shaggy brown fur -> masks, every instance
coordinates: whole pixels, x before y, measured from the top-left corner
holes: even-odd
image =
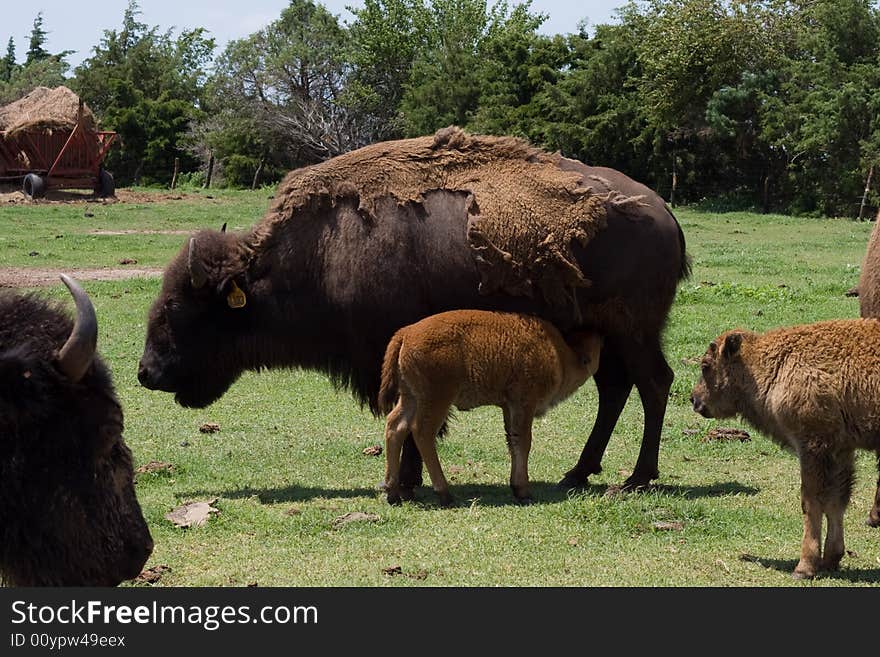
[[[434,315],[397,331],[390,341],[384,358],[379,401],[386,415],[386,488],[389,503],[400,502],[399,469],[403,441],[411,432],[429,473],[434,488],[444,506],[452,500],[436,451],[435,440],[453,405],[463,411],[490,404],[502,407],[511,464],[510,484],[517,501],[529,503],[528,461],[533,420],[575,392],[598,369],[601,340],[595,332],[580,332],[570,336],[567,344],[557,329],[547,321],[526,315],[474,310],[457,310]]]
[[[879,211],[871,234],[862,266],[859,283],[855,289],[859,297],[860,315],[864,318],[880,318],[880,227],[880,213]],[[875,527],[880,527],[880,450],[877,454],[878,472],[878,481],[874,504],[869,514],[868,525]]]
[[[854,453],[856,449],[880,450],[880,324],[877,320],[837,320],[774,330],[764,334],[736,330],[721,335],[709,347],[701,363],[702,375],[692,394],[693,409],[705,417],[723,418],[738,415],[785,447],[798,454],[801,472],[801,496],[804,530],[800,559],[793,573],[797,577],[811,577],[818,571],[836,569],[844,552],[843,517],[850,498],[854,474]],[[828,523],[823,556],[820,545],[823,513]]]
[[[73,381],[58,364],[74,325],[63,309],[38,297],[4,291],[0,293],[0,582],[21,586],[109,586],[137,576],[152,551],[153,542],[134,492],[132,455],[123,438],[123,415],[107,368],[99,355],[94,355],[81,379]]]
[[[604,200],[577,173],[560,168],[560,154],[548,154],[516,138],[471,135],[453,126],[430,136],[374,144],[289,174],[280,186],[276,203],[255,233],[255,249],[276,228],[276,224],[294,219],[319,199],[327,198],[333,206],[343,199],[353,199],[365,222],[375,223],[379,199],[391,197],[399,204],[422,204],[427,190],[440,189],[467,193],[468,239],[475,252],[481,276],[480,290],[484,295],[499,290],[515,295],[539,295],[551,304],[577,310],[573,291],[589,285],[572,252],[572,243],[586,244],[606,223]],[[613,202],[625,204],[629,199],[624,197]]]
[[[860,306],[860,313],[863,318],[880,318],[880,212],[878,216],[871,234],[862,266],[859,282],[857,286]]]

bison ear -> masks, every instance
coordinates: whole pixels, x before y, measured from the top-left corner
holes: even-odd
[[[191,280],[192,287],[196,289],[203,287],[207,281],[208,276],[205,266],[198,256],[197,251],[196,238],[192,237],[189,242],[188,264]]]
[[[730,357],[739,352],[742,342],[742,333],[731,333],[725,338],[724,349],[724,353],[725,357]]]
[[[221,233],[225,233],[226,232],[227,224],[225,221],[220,230]]]

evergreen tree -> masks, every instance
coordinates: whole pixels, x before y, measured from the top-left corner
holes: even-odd
[[[43,28],[43,19],[42,12],[39,12],[34,20],[30,38],[29,48],[26,55],[25,66],[48,58],[51,54],[44,48],[47,38],[47,33]]]
[[[15,46],[13,37],[10,37],[8,42],[6,55],[0,60],[0,81],[9,83],[17,65],[16,62]]]

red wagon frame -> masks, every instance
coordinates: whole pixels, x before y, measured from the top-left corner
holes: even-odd
[[[102,196],[113,196],[114,190],[112,176],[100,166],[118,134],[112,131],[96,131],[86,128],[83,121],[83,108],[81,100],[76,124],[73,128],[20,130],[13,136],[8,136],[6,132],[0,130],[0,181],[22,181],[24,194],[31,197],[41,196],[48,189],[90,188]]]

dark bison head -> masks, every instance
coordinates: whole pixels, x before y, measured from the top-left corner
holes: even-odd
[[[137,576],[152,551],[153,543],[134,492],[132,456],[122,437],[123,417],[107,368],[95,353],[97,334],[96,314],[87,295],[72,279],[61,276],[75,298],[77,317],[73,327],[67,315],[35,295],[0,295],[0,579],[18,586],[113,585]]]
[[[141,384],[149,389],[175,393],[175,400],[184,407],[204,407],[220,398],[247,367],[243,359],[248,352],[248,346],[241,343],[243,336],[252,334],[249,328],[253,315],[245,290],[244,272],[246,261],[237,237],[222,231],[202,231],[189,240],[165,269],[162,288],[149,313],[145,349],[139,365],[138,378]]]
[[[692,391],[691,400],[694,411],[708,418],[726,418],[736,415],[748,379],[741,352],[744,341],[748,339],[749,334],[739,331],[731,331],[720,336],[710,344],[701,361],[701,377]]]

